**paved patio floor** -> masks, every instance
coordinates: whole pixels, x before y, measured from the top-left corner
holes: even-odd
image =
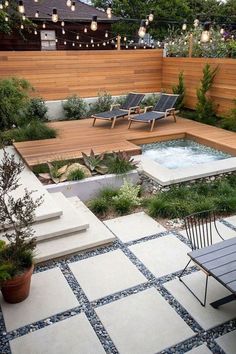
[[[176,353],[203,354],[236,354],[236,300],[216,310],[209,305],[203,308],[179,281],[177,276],[188,261],[186,254],[190,249],[184,233],[170,232],[143,213],[138,213],[106,221],[106,226],[117,236],[117,240],[110,246],[72,256],[65,260],[56,261],[36,267],[33,277],[30,297],[22,303],[13,305],[6,304],[1,297],[0,329],[1,333],[0,354],[92,354],[108,353],[133,354]],[[201,295],[203,275],[191,263],[185,278]],[[227,290],[211,278],[209,285],[208,303],[226,294]],[[228,237],[236,237],[236,216],[219,222],[223,232]]]

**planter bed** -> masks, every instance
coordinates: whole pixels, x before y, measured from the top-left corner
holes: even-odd
[[[136,169],[131,171],[124,174],[117,175],[113,174],[100,175],[86,178],[82,180],[73,182],[65,182],[57,184],[51,184],[45,186],[50,193],[62,192],[66,196],[64,197],[69,197],[78,196],[81,200],[85,202],[96,197],[102,189],[106,187],[110,187],[115,189],[120,188],[123,183],[124,179],[135,184],[139,181],[139,175]]]

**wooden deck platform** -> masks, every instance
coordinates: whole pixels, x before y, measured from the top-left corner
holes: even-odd
[[[89,153],[92,148],[96,153],[117,151],[122,150],[134,155],[141,153],[138,144],[171,139],[188,137],[197,141],[232,154],[236,157],[236,133],[231,132],[221,129],[182,118],[178,118],[175,124],[172,118],[167,118],[156,122],[153,132],[150,133],[148,124],[142,124],[134,123],[130,129],[127,129],[128,123],[126,119],[122,119],[118,120],[114,129],[110,129],[110,123],[103,121],[97,121],[96,126],[92,128],[92,119],[87,119],[76,121],[68,121],[48,123],[58,130],[58,137],[54,139],[16,143],[14,145],[17,150],[27,164],[31,167],[49,161],[81,157],[81,152]]]

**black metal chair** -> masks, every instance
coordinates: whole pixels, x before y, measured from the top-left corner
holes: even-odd
[[[196,213],[189,215],[184,218],[185,229],[187,234],[187,237],[190,243],[192,250],[195,250],[212,245],[213,241],[213,230],[215,229],[217,234],[221,240],[224,240],[220,234],[217,227],[216,222],[216,218],[214,210],[207,210],[202,212]],[[198,266],[206,275],[206,281],[205,285],[204,298],[203,303],[199,298],[189,287],[183,280],[182,278],[186,270],[192,260],[191,258],[181,273],[178,278],[187,288],[201,304],[202,306],[206,305],[207,292],[208,288],[208,278],[210,274]]]

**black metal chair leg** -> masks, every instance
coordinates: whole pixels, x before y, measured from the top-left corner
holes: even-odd
[[[186,270],[186,269],[191,261],[191,258],[190,260],[185,267],[181,273],[178,277],[179,279],[191,293],[200,303],[203,307],[205,307],[206,303],[208,287],[208,280],[209,276],[207,273],[206,278],[204,294],[204,301],[202,302],[201,300],[189,287],[182,279],[182,277],[184,273]]]

